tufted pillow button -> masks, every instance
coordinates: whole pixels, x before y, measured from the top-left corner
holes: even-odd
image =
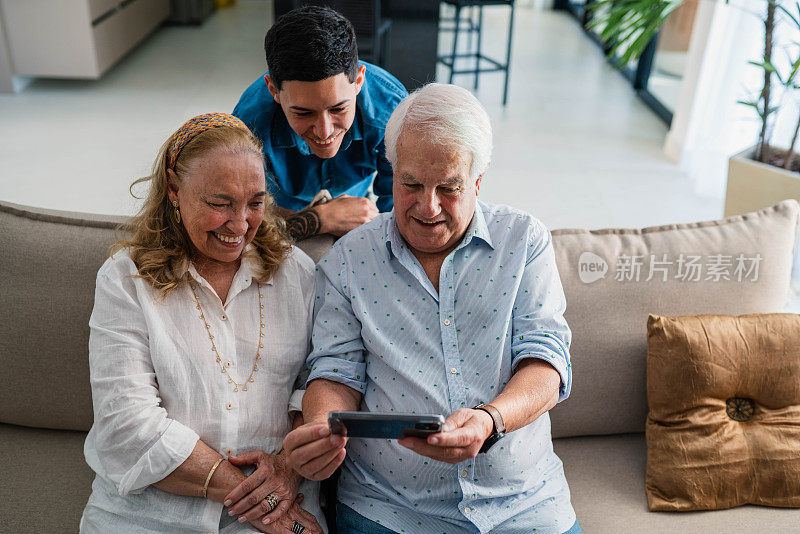
[[[748,398],[738,398],[731,398],[726,401],[726,412],[729,417],[735,421],[744,422],[749,420],[753,417],[755,405],[753,400]]]

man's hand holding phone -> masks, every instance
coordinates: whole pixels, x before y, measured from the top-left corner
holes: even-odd
[[[328,424],[324,422],[311,422],[300,426],[293,430],[285,437],[283,445],[287,455],[287,463],[305,478],[318,481],[329,478],[343,461],[346,455],[345,447],[347,440],[345,436],[331,434]]]
[[[442,432],[423,438],[410,437],[398,440],[399,444],[421,455],[447,463],[458,463],[473,458],[477,455],[486,439],[493,431],[493,422],[490,416],[482,410],[468,409],[459,409],[452,413],[445,422]]]
[[[343,461],[346,455],[347,436],[367,438],[398,439],[398,443],[422,455],[445,462],[456,463],[475,456],[492,429],[491,417],[487,428],[481,411],[469,410],[457,410],[445,421],[442,415],[356,412],[329,412],[327,424],[320,422],[310,422],[296,428],[285,437],[284,444],[288,465],[307,479],[322,480],[330,477]]]

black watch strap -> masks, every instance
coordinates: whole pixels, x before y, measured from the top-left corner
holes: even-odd
[[[493,421],[493,432],[488,436],[479,452],[484,453],[488,451],[494,444],[505,436],[505,425],[502,416],[497,408],[489,404],[480,403],[473,408],[484,411],[489,414]]]

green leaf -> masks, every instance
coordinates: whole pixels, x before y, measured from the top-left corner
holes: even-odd
[[[778,4],[776,8],[786,16],[794,23],[796,27],[800,28],[800,21],[787,9],[782,5]],[[800,2],[795,4],[798,9],[798,15],[800,15]]]
[[[799,58],[793,62],[791,70],[784,83],[784,85],[790,86],[794,85],[794,80],[800,68],[800,56]]]
[[[587,6],[591,14],[589,29],[598,33],[601,39],[609,48],[609,58],[619,58],[614,62],[621,67],[640,57],[668,16],[686,0],[597,0]]]
[[[758,62],[756,61],[748,61],[747,63],[754,66],[758,67],[770,73],[777,73],[777,70],[771,62],[765,61]]]

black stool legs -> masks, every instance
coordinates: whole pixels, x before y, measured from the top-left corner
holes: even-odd
[[[478,87],[480,68],[481,49],[482,39],[483,15],[483,7],[481,4],[478,8],[478,20],[477,43],[477,51],[475,59],[474,88],[476,91]],[[505,104],[505,100],[503,103]]]
[[[452,85],[455,74],[471,74],[475,77],[473,86],[476,91],[479,86],[479,74],[483,72],[504,71],[503,105],[507,105],[510,66],[511,46],[513,35],[514,7],[514,0],[444,0],[455,8],[455,19],[454,34],[451,54],[439,56],[438,61],[450,69],[449,81]],[[505,64],[493,59],[482,54],[483,9],[484,5],[506,5],[510,6],[509,25]],[[469,15],[467,31],[469,32],[469,52],[460,54],[458,52],[459,33],[462,27],[461,20],[462,8],[467,8]],[[455,60],[460,57],[469,57],[475,59],[474,67],[467,70],[456,70]],[[476,51],[472,51],[472,32],[477,33],[477,42]],[[478,7],[478,20],[476,25],[474,18],[473,7]],[[492,65],[488,67],[480,66],[482,61]],[[449,31],[443,28],[439,31]]]
[[[505,107],[507,100],[509,78],[511,49],[514,15],[514,2],[512,2],[510,6],[510,14],[508,35],[506,60],[505,67],[505,76],[503,98],[502,102]],[[477,79],[476,81],[476,89],[477,87]]]
[[[451,58],[450,67],[450,72],[449,83],[452,84],[455,73],[455,63],[457,55],[457,50],[458,38],[460,31],[460,23],[461,21],[460,16],[461,10],[461,6],[457,4],[455,7],[455,25]]]

